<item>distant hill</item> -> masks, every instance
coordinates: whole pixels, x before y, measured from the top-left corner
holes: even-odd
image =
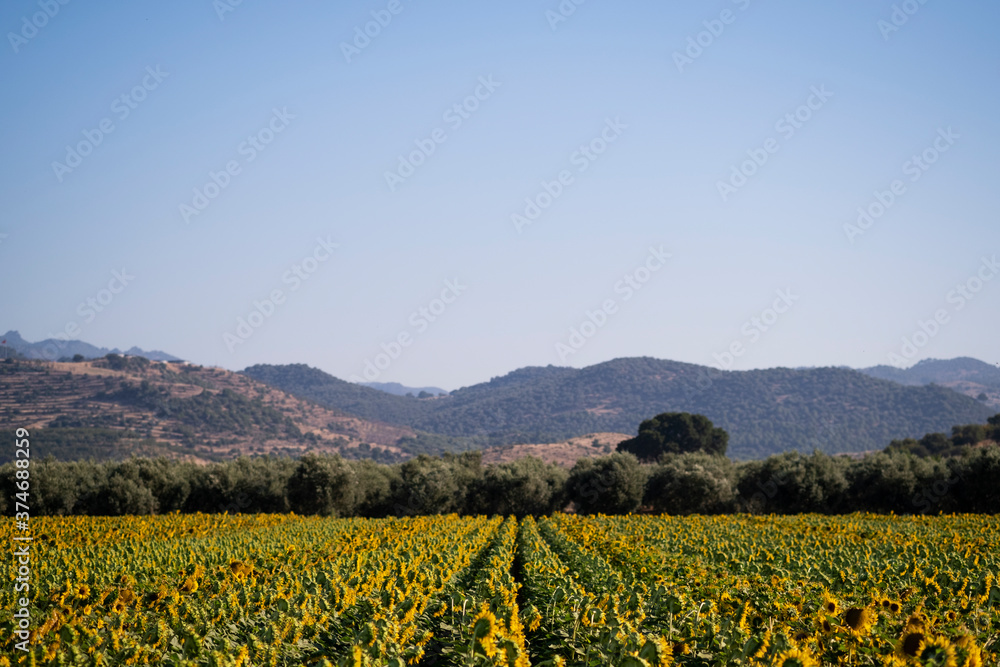
[[[359,384],[391,394],[401,396],[405,396],[410,393],[415,397],[419,397],[421,393],[436,396],[440,394],[447,394],[448,392],[437,387],[409,387],[396,382],[381,383],[379,382],[365,382]]]
[[[985,403],[994,408],[1000,409],[1000,365],[991,365],[971,357],[961,357],[948,360],[930,359],[922,360],[910,368],[902,369],[886,365],[881,365],[858,370],[869,376],[909,385],[939,384],[973,397],[986,396]]]
[[[70,359],[78,353],[87,359],[96,359],[111,353],[139,356],[156,361],[182,361],[180,359],[161,351],[146,351],[137,347],[133,347],[123,352],[117,348],[111,349],[100,347],[78,340],[47,339],[34,343],[24,340],[17,331],[11,330],[0,336],[0,340],[6,339],[6,344],[11,352],[15,351],[25,358],[52,361],[58,361],[62,359]]]
[[[429,401],[423,401],[413,397],[399,396],[365,386],[341,380],[320,370],[301,364],[284,365],[255,365],[240,371],[244,375],[292,394],[328,407],[339,406],[335,408],[357,416],[379,414],[381,421],[396,424],[406,424],[418,422],[427,414]]]
[[[41,458],[50,454],[59,459],[123,459],[131,455],[172,457],[200,461],[220,460],[240,455],[299,455],[307,451],[336,452],[351,458],[373,458],[387,462],[409,458],[412,452],[397,445],[401,442],[413,442],[417,435],[412,429],[361,419],[290,395],[240,374],[183,363],[152,362],[140,357],[110,357],[91,361],[68,363],[29,360],[0,362],[0,430],[8,432],[20,426],[30,430],[33,455]],[[9,460],[14,450],[0,451],[0,462]]]
[[[703,366],[643,357],[618,359],[581,369],[550,366],[522,368],[488,382],[460,389],[433,401],[391,395],[344,381],[304,365],[258,365],[245,369],[244,374],[293,394],[368,419],[375,419],[452,437],[474,437],[491,445],[555,442],[598,432],[634,433],[642,420],[664,411],[700,412],[730,433],[729,454],[735,458],[757,458],[788,450],[811,452],[814,448],[829,453],[858,452],[883,449],[894,438],[919,437],[928,432],[947,431],[956,424],[982,423],[997,410],[943,386],[906,386],[846,368],[778,369],[724,372]]]

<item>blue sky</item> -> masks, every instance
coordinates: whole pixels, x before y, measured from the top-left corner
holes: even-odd
[[[691,3],[563,1],[533,2],[240,2],[196,0],[110,4],[13,1],[2,6],[0,214],[0,326],[35,341],[65,331],[96,345],[164,350],[196,362],[238,369],[257,363],[307,363],[339,376],[457,388],[527,365],[589,365],[617,357],[642,355],[731,368],[894,363],[968,355],[999,364],[1000,280],[992,260],[1000,251],[998,70],[1000,5],[988,2],[848,0],[826,4],[748,0]]]

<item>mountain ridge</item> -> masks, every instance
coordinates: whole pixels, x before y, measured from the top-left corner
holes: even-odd
[[[971,357],[958,357],[951,359],[925,359],[906,369],[885,365],[880,365],[857,370],[872,377],[889,380],[906,385],[921,385],[933,383],[948,387],[965,394],[979,399],[992,408],[1000,410],[1000,364],[992,365]]]
[[[477,438],[491,445],[555,441],[597,432],[635,432],[639,422],[661,412],[684,411],[704,414],[730,433],[730,454],[737,458],[755,458],[787,450],[809,452],[816,448],[829,453],[860,452],[884,448],[891,440],[950,430],[952,425],[982,422],[996,411],[973,398],[941,385],[909,386],[870,376],[856,370],[830,367],[800,370],[784,368],[746,371],[722,371],[709,367],[645,357],[619,358],[580,369],[554,366],[521,368],[479,384],[461,388],[433,401],[367,393],[375,390],[350,383],[303,364],[280,366],[254,365],[242,372],[290,393],[366,418],[375,418],[423,431],[458,438]]]
[[[391,394],[401,396],[409,395],[418,396],[422,393],[430,394],[434,396],[441,394],[447,394],[447,391],[438,387],[429,386],[427,387],[410,387],[397,382],[364,382],[359,384]]]
[[[111,354],[122,354],[143,357],[152,361],[182,361],[182,359],[161,351],[155,350],[147,351],[135,346],[123,352],[117,348],[110,349],[93,345],[76,339],[66,340],[51,338],[32,343],[24,339],[17,330],[10,330],[0,336],[0,340],[7,340],[7,349],[13,349],[25,358],[49,361],[57,361],[63,358],[71,358],[78,353],[88,359],[95,359]]]

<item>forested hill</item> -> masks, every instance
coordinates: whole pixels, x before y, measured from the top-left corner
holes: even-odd
[[[382,414],[381,420],[389,423],[402,425],[419,422],[429,413],[427,401],[443,399],[420,399],[392,394],[366,386],[345,381],[304,364],[284,365],[257,365],[246,368],[242,373],[254,379],[276,388],[289,387],[286,391],[293,395],[310,400],[328,407],[343,406],[336,408],[353,415]]]
[[[618,359],[581,369],[549,366],[524,368],[480,384],[453,391],[449,396],[420,399],[391,395],[337,379],[321,371],[302,365],[248,367],[243,373],[287,392],[359,416],[452,436],[484,436],[493,444],[552,441],[595,432],[635,432],[639,422],[662,411],[700,412],[730,433],[729,455],[735,458],[756,458],[787,450],[810,452],[815,448],[828,453],[871,451],[884,448],[891,440],[951,429],[952,425],[983,422],[996,411],[970,397],[941,386],[905,386],[844,368],[780,369],[723,372],[707,367],[644,357]]]

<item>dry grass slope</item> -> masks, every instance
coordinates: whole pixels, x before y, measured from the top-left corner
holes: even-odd
[[[542,444],[518,444],[486,449],[483,454],[483,463],[504,463],[528,456],[532,456],[570,469],[578,459],[591,457],[604,456],[614,452],[617,444],[634,436],[618,433],[593,433],[556,443]]]

